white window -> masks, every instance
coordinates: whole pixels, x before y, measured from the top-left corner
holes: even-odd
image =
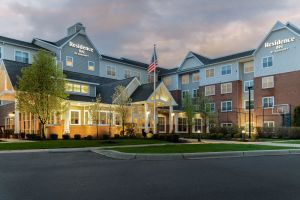
[[[124,74],[124,78],[130,78],[131,76],[131,71],[129,69],[125,69]]]
[[[141,77],[141,73],[139,72],[133,72],[133,76],[136,77],[137,77],[137,78],[140,82]]]
[[[199,97],[199,94],[197,89],[193,89],[193,98]]]
[[[184,75],[182,77],[182,81],[181,79],[182,84],[189,84],[189,74]]]
[[[263,77],[262,80],[262,89],[273,88],[274,86],[274,76],[269,76],[267,77]]]
[[[66,84],[66,91],[69,92],[79,93],[88,94],[89,92],[89,85],[83,84],[81,84],[68,82]]]
[[[215,103],[209,103],[205,104],[206,111],[209,112],[215,112]]]
[[[221,127],[232,127],[232,123],[221,123]]]
[[[178,118],[178,132],[186,132],[187,130],[187,118],[179,117]]]
[[[248,62],[244,63],[244,73],[250,73],[254,72],[254,68],[252,60],[251,62]]]
[[[147,74],[147,82],[149,83],[153,83],[154,81],[154,75],[150,74]]]
[[[264,57],[262,58],[262,62],[263,68],[272,67],[273,65],[273,57],[271,56],[267,56],[269,57]]]
[[[17,50],[15,52],[15,61],[19,62],[28,63],[29,63],[29,53],[23,51]]]
[[[244,102],[244,106],[245,110],[249,110],[249,100],[245,100]],[[254,109],[254,101],[252,100],[250,100],[250,106],[251,110]]]
[[[193,73],[192,78],[193,76],[193,82],[199,82],[200,78],[200,74],[198,73]]]
[[[262,100],[262,104],[263,108],[273,108],[274,106],[274,97],[272,96],[270,97],[263,97]]]
[[[71,67],[73,67],[73,57],[69,56],[66,56],[66,66]]]
[[[195,118],[194,121],[194,131],[197,132],[201,132],[201,130],[202,120],[198,118]]]
[[[0,45],[0,58],[3,58],[3,49]]]
[[[171,78],[169,75],[168,77],[164,77],[163,80],[164,84],[168,86],[169,85],[171,84]]]
[[[232,101],[222,101],[221,104],[221,111],[223,112],[227,112],[232,111]]]
[[[95,62],[92,61],[88,61],[88,70],[93,71],[95,71]]]
[[[232,92],[232,83],[231,82],[229,83],[225,83],[221,84],[221,94],[233,93]]]
[[[116,114],[118,113],[114,114],[115,120],[114,121],[114,125],[121,125],[121,118],[120,114]]]
[[[230,75],[231,73],[231,65],[224,65],[226,66],[222,66],[221,71],[221,75]]]
[[[14,128],[14,117],[6,117],[5,120],[5,129],[8,130],[13,130]]]
[[[209,86],[205,86],[205,96],[208,96],[215,95],[215,85],[211,85]]]
[[[206,78],[210,78],[214,77],[215,73],[215,72],[214,68],[209,68],[211,69],[206,69]]]
[[[182,93],[182,99],[183,99],[189,95],[189,90],[183,90]]]
[[[100,112],[100,119],[99,117],[100,121],[100,125],[101,124],[103,125],[108,124],[107,116],[107,112]]]
[[[72,110],[70,111],[71,121],[71,125],[80,125],[80,111],[78,110]]]
[[[116,76],[116,68],[111,66],[108,66],[106,67],[107,71],[107,76]]]
[[[275,122],[273,121],[264,121],[263,126],[269,128],[274,128],[275,126]]]
[[[248,81],[244,81],[244,92],[248,92],[250,90],[247,88],[252,87],[251,90],[255,89],[253,88],[254,84],[253,80],[246,80]]]

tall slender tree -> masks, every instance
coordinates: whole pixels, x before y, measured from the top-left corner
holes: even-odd
[[[92,123],[96,122],[96,136],[98,140],[99,138],[99,132],[98,128],[99,129],[100,118],[99,114],[100,116],[100,112],[102,109],[101,100],[101,96],[102,95],[98,94],[95,101],[90,107],[89,105],[89,113],[91,117],[92,121]]]
[[[40,51],[35,55],[34,55],[32,64],[22,69],[21,76],[18,78],[16,90],[17,109],[21,112],[31,113],[35,115],[39,119],[41,126],[40,130],[41,138],[45,138],[45,134],[46,128],[45,126],[48,122],[51,114],[62,111],[62,108],[68,95],[65,92],[65,77],[63,73],[57,66],[54,58],[51,54],[44,51]]]
[[[193,119],[196,113],[196,110],[193,102],[193,98],[189,95],[191,94],[186,94],[183,99],[182,104],[183,110],[185,113],[187,118],[188,132],[190,134],[192,133]]]
[[[126,120],[129,114],[129,106],[132,101],[127,92],[126,91],[125,87],[121,85],[118,85],[115,89],[115,91],[113,95],[112,94],[113,104],[117,105],[115,107],[115,112],[119,114],[120,114],[122,126],[122,133],[120,134],[124,135],[125,133],[125,126]]]

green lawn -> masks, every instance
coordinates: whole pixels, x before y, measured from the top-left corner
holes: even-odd
[[[64,148],[72,148],[93,147],[111,146],[128,145],[150,144],[169,143],[165,141],[164,141],[145,139],[115,139],[110,142],[109,142],[101,140],[53,140],[37,141],[33,142],[15,143],[9,143],[1,142],[0,145],[0,150],[16,150],[35,149],[43,149]]]
[[[246,144],[184,144],[180,145],[168,145],[160,146],[138,147],[128,147],[112,148],[112,150],[114,150],[127,153],[185,153],[206,152],[212,152],[233,151],[240,151],[261,150],[270,150],[291,149],[288,147],[269,146]]]
[[[300,140],[299,139],[297,140],[284,140],[273,142],[276,143],[282,143],[295,144],[300,144]]]

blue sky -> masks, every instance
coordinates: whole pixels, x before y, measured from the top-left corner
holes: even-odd
[[[278,19],[283,22],[289,21],[294,24],[300,26],[300,2],[296,0],[204,0],[153,0],[149,1],[143,0],[49,0],[45,1],[35,0],[0,0],[0,15],[1,35],[29,41],[34,37],[55,41],[65,36],[67,27],[77,22],[82,22],[86,27],[88,34],[101,53],[121,57],[126,57],[146,62],[150,60],[154,43],[158,45],[159,65],[168,67],[179,65],[189,50],[210,57],[215,57],[255,48],[275,23]]]

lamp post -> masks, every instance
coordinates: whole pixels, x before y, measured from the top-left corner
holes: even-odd
[[[251,91],[253,88],[253,86],[249,86],[248,89],[248,104],[249,114],[248,112],[249,116],[249,126],[248,124],[249,128],[248,127],[249,130],[249,139],[251,139]]]

